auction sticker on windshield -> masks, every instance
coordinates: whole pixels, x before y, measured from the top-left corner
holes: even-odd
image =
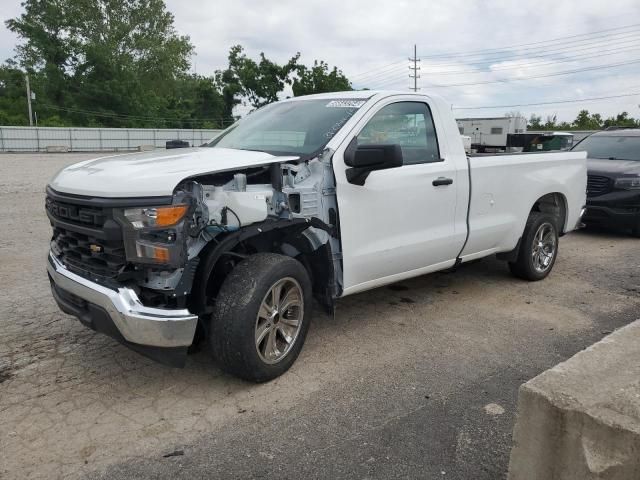
[[[333,100],[328,103],[325,107],[334,108],[359,108],[366,103],[366,100]]]

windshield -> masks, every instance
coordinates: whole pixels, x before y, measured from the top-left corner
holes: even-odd
[[[589,158],[640,161],[640,136],[603,136],[593,135],[586,138],[572,149],[575,151],[587,151]]]
[[[270,104],[250,114],[209,143],[208,147],[213,147],[262,151],[275,155],[296,155],[307,156],[320,152],[329,141],[366,101],[365,99],[314,99]]]

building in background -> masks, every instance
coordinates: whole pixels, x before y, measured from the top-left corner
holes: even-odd
[[[509,134],[517,134],[526,132],[527,128],[527,120],[523,117],[516,116],[516,117],[474,118],[463,118],[457,119],[457,123],[460,134],[471,138],[471,149],[477,152],[493,152],[506,151],[507,145],[507,139]]]

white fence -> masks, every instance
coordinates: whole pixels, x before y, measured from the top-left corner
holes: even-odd
[[[164,148],[167,141],[174,140],[185,140],[192,146],[198,146],[210,140],[222,130],[152,129],[86,128],[24,127],[6,126],[0,126],[0,152],[28,152],[51,151],[85,152],[138,150],[156,148]]]

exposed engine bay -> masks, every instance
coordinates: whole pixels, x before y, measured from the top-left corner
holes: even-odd
[[[260,225],[275,227],[287,225],[292,222],[303,226],[296,229],[305,237],[308,248],[314,251],[322,247],[328,248],[334,268],[331,284],[339,287],[341,280],[340,244],[338,232],[338,218],[334,179],[330,161],[333,151],[327,150],[315,158],[295,163],[276,163],[234,172],[223,172],[186,179],[177,186],[174,193],[174,202],[190,204],[189,217],[185,218],[184,255],[174,269],[150,267],[146,269],[144,282],[138,283],[140,287],[158,292],[170,292],[173,297],[187,296],[202,252],[209,246],[218,244],[221,240],[250,226],[258,226],[258,232],[262,232]],[[293,244],[284,242],[277,247],[288,256],[297,257],[300,253]],[[243,254],[230,252],[240,259]]]

